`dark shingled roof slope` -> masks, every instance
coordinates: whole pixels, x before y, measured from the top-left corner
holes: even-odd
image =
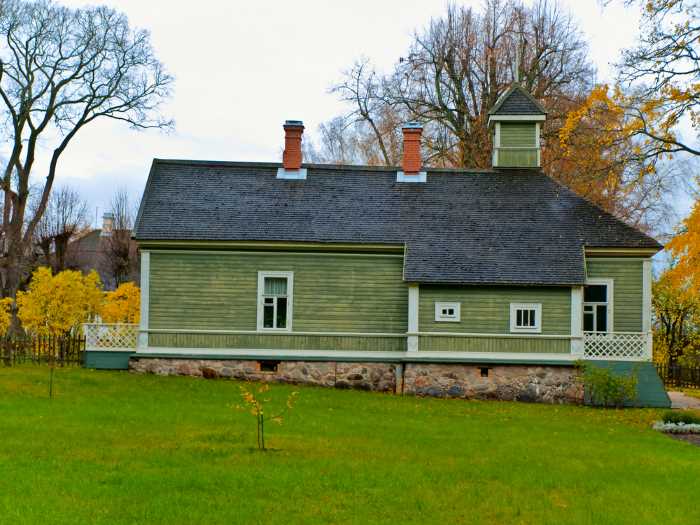
[[[435,283],[580,284],[585,280],[583,246],[602,247],[661,248],[656,241],[607,214],[535,170],[512,170],[471,172],[451,170],[428,170],[427,183],[396,183],[396,169],[341,166],[309,165],[306,181],[276,179],[277,164],[154,160],[135,228],[136,240],[282,241],[336,243],[400,243],[406,245],[404,280]]]
[[[507,91],[503,93],[489,113],[491,115],[544,115],[547,113],[539,102],[519,84],[513,83]]]

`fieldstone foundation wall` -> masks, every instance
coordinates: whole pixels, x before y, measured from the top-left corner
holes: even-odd
[[[348,388],[424,396],[476,399],[489,399],[555,403],[583,403],[583,387],[574,366],[499,365],[409,363],[404,364],[297,361],[273,361],[155,358],[131,357],[128,368],[135,373],[151,373],[161,375],[183,375],[204,377],[305,384],[339,388]]]
[[[139,373],[151,373],[161,375],[184,375],[211,378],[229,378],[246,380],[308,384],[330,387],[392,392],[396,392],[396,365],[387,363],[356,363],[300,361],[284,361],[276,362],[276,371],[261,371],[261,362],[252,360],[230,360],[155,358],[131,358],[129,365],[130,370]]]
[[[408,394],[458,398],[510,400],[553,403],[583,403],[583,387],[573,366],[494,365],[462,364],[425,364],[407,363],[405,370],[403,391]]]

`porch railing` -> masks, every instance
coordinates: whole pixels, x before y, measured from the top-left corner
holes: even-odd
[[[83,325],[86,350],[112,350],[116,351],[131,350],[136,350],[139,327],[137,324],[115,324],[87,323]]]
[[[594,332],[584,332],[584,359],[601,360],[646,361],[651,360],[651,334],[646,333],[628,332],[610,332],[606,333]]]

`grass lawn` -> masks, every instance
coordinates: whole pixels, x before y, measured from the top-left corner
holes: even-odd
[[[411,398],[371,393],[276,385],[270,394],[283,398],[293,390],[301,391],[297,407],[281,427],[270,424],[267,444],[276,450],[262,453],[255,450],[255,423],[251,415],[231,408],[240,402],[237,382],[71,369],[56,370],[55,399],[47,399],[48,369],[33,367],[0,368],[0,524],[79,524],[340,523],[645,524],[699,524],[700,448],[667,437],[648,429],[657,414],[654,410],[613,411],[565,406]]]

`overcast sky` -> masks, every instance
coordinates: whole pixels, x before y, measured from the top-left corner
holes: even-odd
[[[139,200],[153,157],[246,161],[280,161],[283,134],[281,126],[285,119],[302,119],[312,135],[319,124],[345,110],[327,89],[360,54],[368,57],[381,68],[389,68],[407,49],[413,31],[445,11],[446,0],[355,0],[347,2],[320,0],[277,1],[201,0],[195,3],[169,0],[113,0],[105,3],[127,14],[132,25],[150,30],[156,53],[176,79],[174,94],[164,111],[176,120],[176,131],[166,135],[155,131],[137,132],[118,122],[97,122],[83,129],[65,152],[57,176],[57,184],[69,184],[79,189],[101,217],[115,188],[124,187]],[[560,4],[573,13],[590,44],[591,59],[597,67],[599,81],[609,80],[612,74],[610,63],[618,57],[620,50],[633,42],[638,29],[638,14],[615,3],[603,11],[597,0],[560,0]],[[66,0],[69,5],[88,5],[96,1]],[[482,0],[463,2],[478,7]]]

